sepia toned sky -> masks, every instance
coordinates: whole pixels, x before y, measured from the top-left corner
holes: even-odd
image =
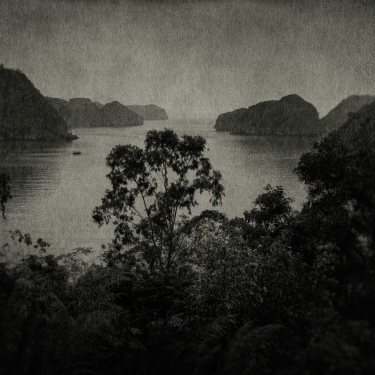
[[[294,92],[316,106],[320,114],[324,115],[340,101],[351,94],[375,94],[375,0],[158,0],[0,0],[0,62],[10,68],[20,68],[44,95],[63,98],[86,97],[105,103],[116,99],[124,104],[156,104],[166,109],[172,118],[216,118],[220,113],[255,104],[260,101],[280,98]]]

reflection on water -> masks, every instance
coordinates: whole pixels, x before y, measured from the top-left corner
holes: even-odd
[[[242,215],[243,211],[252,207],[252,203],[267,183],[283,186],[287,193],[295,199],[295,206],[299,207],[305,197],[304,189],[293,173],[301,154],[309,149],[314,139],[306,137],[258,137],[234,136],[227,133],[218,133],[213,128],[213,124],[165,121],[167,122],[146,122],[145,126],[126,128],[112,128],[76,129],[74,133],[78,135],[79,139],[70,144],[55,144],[19,142],[0,144],[0,172],[6,172],[10,175],[13,198],[7,206],[7,221],[1,223],[0,236],[5,240],[7,231],[17,229],[30,234],[35,238],[41,237],[54,245],[55,251],[67,251],[79,246],[91,246],[99,250],[100,244],[109,242],[112,236],[113,227],[98,228],[91,218],[92,209],[99,204],[109,184],[105,176],[108,172],[104,159],[115,145],[131,143],[142,147],[146,132],[151,129],[173,128],[178,134],[202,135],[207,141],[207,154],[215,168],[221,171],[225,188],[224,204],[219,209],[231,217]],[[211,209],[206,196],[199,198],[199,209]],[[73,151],[80,151],[82,155],[73,155]]]

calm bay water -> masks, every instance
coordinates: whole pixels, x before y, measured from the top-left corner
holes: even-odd
[[[76,129],[72,132],[81,138],[69,144],[9,143],[0,145],[0,171],[6,171],[11,177],[12,198],[7,205],[7,221],[0,221],[0,245],[6,241],[8,231],[18,229],[36,239],[40,237],[51,244],[52,252],[65,252],[77,247],[91,247],[95,250],[100,250],[100,245],[110,242],[114,227],[106,226],[99,228],[92,220],[91,215],[95,206],[99,205],[109,182],[105,176],[109,171],[105,164],[105,158],[115,145],[131,143],[142,147],[147,131],[153,129],[173,128],[178,134],[202,135],[207,141],[207,154],[215,169],[222,171],[225,194],[222,207],[217,208],[231,217],[241,216],[244,211],[251,209],[253,202],[267,183],[283,186],[288,195],[295,199],[294,206],[299,209],[306,195],[303,185],[299,183],[293,171],[301,154],[310,149],[314,139],[301,137],[257,137],[235,136],[214,131],[212,123],[197,122],[192,123],[168,121],[146,122],[144,126],[125,128],[110,128]],[[194,213],[211,208],[206,196],[199,198],[200,206]],[[82,155],[73,155],[73,151],[81,151]]]

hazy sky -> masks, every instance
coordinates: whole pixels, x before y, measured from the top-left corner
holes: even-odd
[[[0,0],[0,62],[7,67],[21,69],[44,95],[64,98],[85,97],[105,103],[116,99],[124,104],[156,104],[166,108],[171,117],[214,117],[223,112],[252,105],[264,100],[277,99],[287,94],[296,93],[316,106],[322,116],[349,94],[375,94],[375,0],[196,0],[5,0]]]

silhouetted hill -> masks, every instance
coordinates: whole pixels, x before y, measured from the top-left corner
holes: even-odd
[[[54,107],[67,123],[68,123],[72,115],[72,114],[69,108],[69,102],[65,100],[57,98],[45,97],[48,102]]]
[[[321,126],[325,131],[327,133],[337,129],[342,125],[348,120],[348,114],[352,112],[353,113],[359,111],[362,107],[371,103],[375,102],[375,96],[365,95],[352,95],[342,101],[334,108],[324,117],[320,120]]]
[[[114,102],[104,105],[98,102],[93,102],[87,98],[74,98],[67,101],[55,98],[48,98],[49,101],[60,114],[66,119],[68,124],[71,128],[88,127],[121,127],[141,125],[143,124],[143,117],[130,110],[119,102]]]
[[[20,140],[28,139],[35,140],[70,140],[76,138],[69,133],[67,123],[46,99],[34,86],[25,74],[17,70],[7,69],[0,65],[0,139],[11,140],[15,139]]]
[[[321,134],[322,130],[319,125],[319,116],[315,107],[297,95],[288,95],[278,101],[274,100],[261,102],[246,109],[242,108],[237,110],[220,115],[216,120],[215,129],[219,131],[228,131],[234,134],[255,135],[314,135]]]
[[[148,104],[150,105],[127,105],[125,106],[131,110],[131,111],[135,112],[141,116],[146,120],[167,120],[168,118],[167,112],[164,109],[153,104]]]
[[[351,113],[348,120],[337,130],[335,132],[344,142],[346,146],[353,150],[375,148],[375,102],[372,103],[363,107],[356,113]]]
[[[143,117],[132,111],[117,101],[112,102],[107,104],[102,108],[99,111],[95,121],[92,124],[92,126],[103,127],[121,127],[143,125]]]
[[[85,127],[90,127],[96,120],[99,112],[99,108],[89,99],[85,98],[73,98],[69,100],[68,107],[72,115],[70,121],[67,122],[72,128]]]

